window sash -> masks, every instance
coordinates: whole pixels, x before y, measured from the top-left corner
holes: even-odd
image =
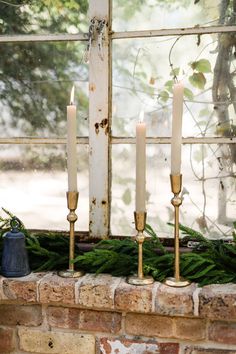
[[[104,60],[99,59],[96,44],[92,46],[90,56],[89,95],[89,137],[77,137],[77,144],[88,144],[90,152],[89,174],[90,202],[90,236],[101,238],[108,237],[110,233],[110,197],[111,173],[110,148],[112,144],[135,144],[135,138],[131,137],[126,137],[112,136],[109,130],[105,132],[102,128],[98,134],[94,128],[96,123],[100,124],[103,119],[107,119],[109,129],[111,126],[111,98],[112,94],[111,89],[112,85],[111,80],[111,41],[115,40],[133,38],[144,38],[179,35],[179,36],[208,34],[213,33],[228,33],[236,32],[236,26],[215,26],[156,30],[113,32],[111,29],[111,10],[112,0],[90,0],[89,18],[95,17],[108,20],[108,33],[103,50]],[[0,36],[0,43],[39,42],[78,41],[88,41],[88,33],[80,33],[78,34],[58,34],[28,35],[8,35]],[[0,138],[0,144],[66,144],[66,139],[64,138],[16,137],[18,138]],[[206,137],[196,138],[191,137],[187,138],[183,138],[183,144],[236,144],[236,138],[216,137]],[[171,137],[155,137],[153,138],[147,137],[147,144],[170,144]]]
[[[0,145],[10,144],[14,145],[16,144],[23,145],[36,144],[45,145],[66,144],[66,138],[51,138],[29,137],[15,137],[13,138],[0,138]],[[182,139],[182,143],[185,144],[236,144],[236,137],[187,137]],[[131,137],[111,136],[109,142],[112,146],[112,144],[135,144],[136,140],[135,137]],[[146,137],[146,144],[171,144],[171,137]],[[77,144],[84,145],[89,145],[89,137],[77,137]]]

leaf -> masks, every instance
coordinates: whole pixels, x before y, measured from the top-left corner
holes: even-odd
[[[204,145],[203,148],[200,149],[195,151],[193,155],[194,160],[198,162],[200,162],[206,158],[207,156],[207,151]]]
[[[154,241],[156,245],[164,254],[168,252],[166,250],[165,248],[162,244],[159,238],[153,229],[149,224],[146,224],[145,227],[145,231],[151,236]]]
[[[172,92],[173,90],[174,80],[169,80],[164,84],[166,85],[164,85],[167,91]]]
[[[203,264],[206,264],[206,261],[203,259],[201,259],[201,260],[190,265],[183,273],[183,274],[187,276],[191,275],[191,273],[195,273],[192,275],[194,275],[198,274],[198,270],[203,268],[201,267],[205,265]]]
[[[199,117],[204,117],[209,115],[209,113],[210,113],[208,108],[202,108],[204,109],[200,110],[199,115]],[[206,122],[205,123],[206,125]]]
[[[169,99],[169,93],[166,91],[161,91],[159,95],[160,99],[165,102]]]
[[[125,204],[128,205],[130,204],[132,200],[131,196],[131,192],[130,188],[127,188],[124,192],[122,196],[122,199]]]
[[[145,79],[147,79],[147,74],[143,71],[138,71],[140,72],[135,72],[135,76],[138,77]]]
[[[175,77],[179,75],[180,69],[179,67],[175,67],[177,68],[173,68],[170,73],[171,76]]]
[[[198,72],[200,73],[192,73],[194,74],[189,77],[189,79],[190,83],[195,87],[196,87],[200,89],[204,89],[206,83],[206,79],[204,75],[205,74]]]
[[[209,60],[205,59],[200,59],[199,61],[191,62],[190,65],[192,69],[199,72],[200,73],[208,73],[212,72],[211,68],[211,64],[210,64]]]
[[[216,265],[212,264],[210,265],[198,273],[197,273],[194,275],[189,276],[189,279],[193,279],[197,281],[197,279],[202,278],[200,277],[206,276],[208,272],[214,268],[215,266]]]
[[[193,92],[189,89],[188,88],[184,88],[184,96],[190,100],[193,100],[194,98]]]

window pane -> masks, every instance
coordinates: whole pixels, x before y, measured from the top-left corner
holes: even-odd
[[[232,235],[232,224],[235,220],[236,197],[235,160],[236,144],[229,145],[184,145],[182,151],[183,197],[183,204],[180,208],[180,222],[185,225],[201,231],[204,235],[214,238]],[[173,221],[173,207],[170,202],[172,196],[169,177],[170,171],[170,145],[147,145],[147,221],[161,237],[173,237],[173,228],[166,224]],[[135,145],[113,145],[112,150],[113,164],[112,193],[112,217],[111,221],[112,233],[123,235],[134,234],[133,213],[135,209]]]
[[[83,56],[85,45],[78,42],[64,42],[60,43],[20,43],[0,44],[0,108],[1,112],[0,125],[0,137],[25,136],[33,136],[50,137],[65,136],[66,132],[66,107],[69,103],[70,97],[70,93],[73,83],[75,86],[75,103],[77,104],[78,128],[78,135],[88,135],[88,66],[83,61]]]
[[[141,109],[145,111],[148,128],[147,136],[170,136],[171,132],[172,100],[172,88],[176,79],[182,80],[185,86],[185,98],[183,125],[183,137],[216,136],[224,136],[231,137],[236,135],[235,100],[235,87],[234,74],[236,59],[233,54],[234,50],[232,45],[225,46],[222,41],[230,38],[231,34],[225,34],[221,36],[208,34],[200,36],[164,37],[145,39],[136,39],[114,40],[113,45],[113,125],[112,130],[114,136],[134,136],[134,127]]]
[[[177,1],[167,0],[148,0],[144,1],[136,0],[131,1],[121,0],[113,0],[113,30],[117,31],[132,30],[158,29],[169,28],[217,25],[231,25],[235,23],[235,21],[233,9],[233,2],[221,0],[203,1],[181,0]]]
[[[0,2],[0,34],[27,34],[38,33],[42,34],[49,33],[77,33],[83,31],[87,31],[87,25],[88,21],[87,18],[88,0],[74,0],[68,1],[64,0],[48,1],[33,1],[29,0],[21,1],[20,5],[18,0],[10,1],[4,1]]]
[[[0,170],[1,168],[0,183],[1,207],[5,208],[20,218],[24,223],[27,228],[37,229],[60,230],[68,230],[68,223],[66,219],[68,213],[66,197],[67,187],[66,154],[64,145],[52,146],[33,145],[29,146],[19,145],[0,145]],[[89,208],[88,195],[88,148],[85,144],[77,146],[78,156],[78,181],[79,197],[77,213],[78,217],[78,221],[76,224],[76,230],[88,230],[88,212]],[[0,214],[4,217],[4,212]]]

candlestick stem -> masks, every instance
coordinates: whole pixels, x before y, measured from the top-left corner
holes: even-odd
[[[143,243],[145,239],[145,237],[143,233],[145,227],[146,221],[146,212],[134,212],[135,226],[137,231],[136,240],[138,244],[138,275],[131,276],[127,278],[127,282],[130,284],[135,285],[145,285],[152,284],[154,281],[153,277],[149,276],[144,276],[143,273]]]
[[[182,199],[179,195],[181,191],[182,185],[182,176],[183,175],[180,174],[176,175],[170,175],[171,185],[171,189],[174,196],[171,200],[171,203],[174,207],[174,246],[175,244],[174,251],[175,256],[174,269],[174,278],[168,278],[165,280],[165,284],[172,287],[184,287],[190,284],[190,282],[180,277],[180,261],[179,238],[179,207],[180,207],[182,203]]]
[[[77,208],[78,199],[79,193],[77,192],[76,192],[71,191],[67,192],[67,205],[69,210],[69,214],[67,215],[67,219],[69,223],[70,227],[70,231],[69,256],[69,269],[64,271],[59,271],[59,275],[66,278],[75,278],[80,277],[85,274],[84,273],[83,271],[75,271],[74,268],[74,264],[72,261],[74,260],[75,240],[75,223],[77,220],[77,216],[75,212]]]

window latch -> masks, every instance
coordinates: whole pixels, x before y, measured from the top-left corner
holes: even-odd
[[[98,55],[102,61],[104,58],[103,47],[103,43],[105,39],[105,35],[106,23],[105,19],[100,20],[95,18],[91,19],[88,32],[88,41],[86,49],[84,55],[84,62],[88,62],[89,60],[92,43],[92,42],[96,40],[97,41]]]
[[[97,26],[98,42],[98,54],[101,60],[105,59],[104,58],[103,47],[103,42],[105,39],[105,34],[106,22],[103,18],[103,20],[98,20]]]
[[[88,62],[89,60],[90,53],[91,49],[92,41],[94,40],[95,36],[95,29],[96,19],[94,18],[92,18],[90,22],[88,33],[88,41],[86,49],[84,55],[84,62]]]

